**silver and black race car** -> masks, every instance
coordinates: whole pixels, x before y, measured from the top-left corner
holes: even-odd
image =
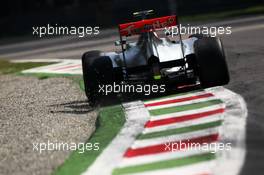
[[[169,29],[179,26],[178,20],[175,15],[156,18],[151,19],[147,19],[147,15],[153,11],[143,11],[134,13],[135,16],[140,16],[142,20],[119,25],[120,40],[114,43],[122,47],[120,52],[113,52],[103,53],[99,51],[90,51],[83,54],[82,59],[83,75],[85,87],[85,91],[89,100],[93,105],[102,95],[99,91],[100,85],[104,85],[116,83],[125,84],[135,83],[164,84],[175,87],[185,85],[199,83],[204,88],[228,84],[229,80],[229,75],[225,57],[224,49],[220,38],[207,36],[199,34],[192,35],[184,39],[180,34],[176,37],[172,37]],[[131,37],[134,41],[128,42]],[[161,37],[162,33],[165,36]]]

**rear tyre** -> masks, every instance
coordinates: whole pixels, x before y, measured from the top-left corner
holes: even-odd
[[[210,35],[202,34],[193,34],[189,36],[189,38],[196,37],[194,38],[201,39],[206,37],[210,37]]]
[[[198,39],[194,44],[194,49],[196,57],[197,65],[197,71],[202,87],[205,88],[224,85],[228,83],[230,78],[229,79],[229,74],[227,65],[224,51],[222,43],[220,39],[216,37],[205,37]]]
[[[87,97],[90,104],[90,105],[94,106],[98,103],[100,99],[103,94],[103,92],[99,92],[100,90],[100,86],[105,86],[103,85],[109,84],[113,82],[113,68],[112,63],[110,57],[106,56],[100,56],[100,52],[98,51],[93,51],[89,52],[86,52],[82,57],[83,78],[84,79],[85,91]]]

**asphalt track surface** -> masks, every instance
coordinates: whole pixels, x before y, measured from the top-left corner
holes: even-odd
[[[249,113],[247,122],[246,141],[246,147],[247,151],[245,163],[241,172],[244,175],[252,174],[257,175],[262,175],[264,170],[263,164],[264,160],[264,115],[264,61],[263,57],[264,53],[264,44],[263,40],[264,36],[264,16],[262,16],[245,18],[243,17],[231,20],[222,21],[215,23],[207,24],[211,26],[232,26],[232,34],[223,36],[222,37],[224,44],[231,77],[231,82],[225,87],[243,96],[247,103]],[[15,59],[23,59],[42,58],[46,59],[51,58],[74,58],[79,59],[83,52],[96,49],[98,50],[109,51],[116,50],[113,41],[118,39],[117,31],[112,29],[102,30],[100,34],[101,35],[84,38],[68,37],[48,39],[37,39],[34,41],[5,45],[0,45],[0,58]]]

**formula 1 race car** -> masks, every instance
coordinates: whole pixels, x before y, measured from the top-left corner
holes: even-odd
[[[85,91],[89,101],[93,104],[103,95],[98,91],[101,85],[113,84],[113,82],[122,84],[127,83],[147,83],[173,85],[173,86],[200,83],[201,87],[205,88],[227,84],[229,81],[229,75],[225,57],[224,49],[221,40],[217,37],[212,37],[199,34],[195,34],[183,39],[180,33],[177,37],[172,37],[170,32],[163,32],[171,28],[179,26],[178,20],[175,15],[162,17],[151,19],[146,18],[153,11],[151,10],[134,13],[134,16],[139,16],[143,19],[136,22],[132,22],[119,25],[119,30],[120,40],[114,43],[122,47],[120,52],[113,52],[103,53],[99,51],[90,51],[83,54],[82,59],[83,75],[85,87]],[[136,40],[129,43],[129,38]],[[163,34],[165,36],[160,38],[159,33]]]

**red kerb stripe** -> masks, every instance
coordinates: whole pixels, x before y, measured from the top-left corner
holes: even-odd
[[[157,102],[146,104],[145,103],[145,107],[157,106],[169,104],[182,102],[187,101],[198,99],[211,97],[214,96],[214,95],[210,93],[206,93],[206,94],[199,95],[182,98],[169,100],[168,100]]]
[[[61,70],[70,68],[74,68],[81,67],[81,65],[68,65],[70,66],[66,66],[53,69],[54,70]]]
[[[130,158],[131,157],[146,155],[161,153],[166,152],[181,151],[179,150],[187,149],[186,144],[188,147],[188,144],[193,143],[201,144],[206,143],[211,143],[217,141],[219,138],[219,134],[214,134],[210,135],[201,137],[179,141],[171,142],[167,142],[167,143],[144,147],[135,149],[129,148],[124,155],[124,157]]]
[[[149,121],[145,124],[145,128],[149,128],[158,126],[170,124],[175,123],[182,122],[186,121],[200,118],[212,115],[219,113],[223,113],[224,112],[224,108],[219,108],[221,109],[218,109],[210,111],[194,114],[186,115],[178,117],[172,117],[170,118],[157,120],[153,121]]]

